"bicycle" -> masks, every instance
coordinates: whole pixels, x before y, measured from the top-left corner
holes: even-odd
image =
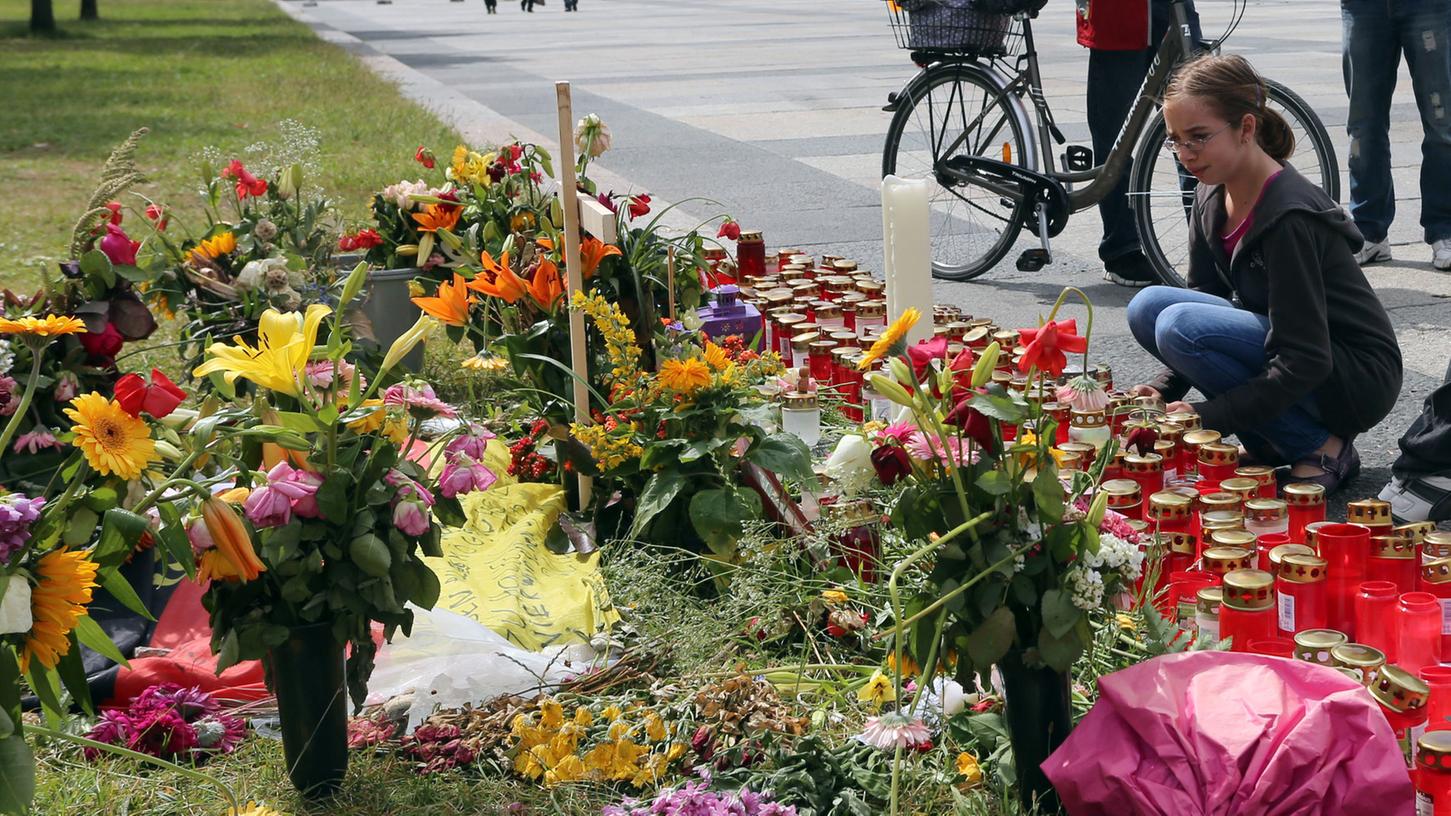
[[[974,0],[973,7],[959,9],[960,0],[887,0],[895,36],[921,70],[882,109],[894,113],[884,146],[883,173],[932,180],[933,276],[948,280],[969,281],[996,265],[1012,248],[1024,227],[1037,234],[1040,245],[1020,253],[1017,269],[1034,272],[1052,260],[1050,240],[1064,229],[1070,215],[1098,204],[1129,171],[1129,195],[1143,250],[1164,284],[1186,286],[1189,214],[1195,182],[1163,148],[1166,132],[1158,103],[1176,66],[1205,50],[1217,51],[1244,15],[1240,4],[1224,37],[1201,48],[1192,41],[1185,0],[1172,0],[1172,18],[1136,100],[1110,152],[1095,166],[1090,148],[1067,144],[1045,97],[1031,23],[1046,0]],[[1339,169],[1335,151],[1322,122],[1300,96],[1281,84],[1267,79],[1267,103],[1283,115],[1297,138],[1291,163],[1339,201]],[[1065,147],[1062,171],[1056,167],[1050,142]],[[1031,120],[1024,99],[1034,108]]]

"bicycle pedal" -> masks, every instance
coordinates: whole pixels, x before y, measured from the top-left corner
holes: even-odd
[[[1042,248],[1032,248],[1024,251],[1018,258],[1016,262],[1016,267],[1019,271],[1028,272],[1035,272],[1041,270],[1044,266],[1052,261],[1050,253]]]
[[[1094,167],[1093,152],[1090,148],[1080,145],[1069,145],[1063,155],[1063,163],[1066,169],[1072,172],[1088,171]]]

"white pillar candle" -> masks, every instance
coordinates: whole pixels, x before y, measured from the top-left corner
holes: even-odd
[[[895,320],[908,308],[915,307],[923,315],[908,336],[908,342],[913,343],[931,338],[933,329],[933,302],[931,268],[929,184],[926,179],[907,179],[889,175],[882,180],[882,196],[884,263],[889,321]]]

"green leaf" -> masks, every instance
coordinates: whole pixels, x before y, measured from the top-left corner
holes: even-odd
[[[100,516],[96,511],[84,506],[79,506],[72,510],[62,534],[62,542],[69,547],[80,547],[89,543]],[[99,557],[93,557],[94,561],[100,562]],[[100,547],[96,549],[99,556]]]
[[[79,260],[79,265],[82,272],[88,277],[96,278],[106,282],[107,286],[114,286],[115,278],[113,267],[109,257],[97,248],[83,254]]]
[[[21,734],[14,734],[0,740],[0,813],[21,814],[29,812],[35,791],[35,762],[29,747]]]
[[[990,495],[998,496],[1007,494],[1012,488],[1012,483],[1008,476],[1000,470],[993,469],[984,473],[976,480],[976,486]]]
[[[1083,652],[1084,643],[1075,626],[1066,635],[1056,636],[1045,627],[1038,635],[1038,649],[1043,662],[1058,672],[1068,672],[1074,663]]]
[[[1045,462],[1039,469],[1033,484],[1033,490],[1039,517],[1043,522],[1054,522],[1061,521],[1063,514],[1063,487],[1057,478],[1055,468]]]
[[[65,712],[61,705],[59,697],[59,676],[52,670],[46,669],[37,661],[33,661],[26,675],[32,690],[41,704],[47,719],[59,727],[64,724]]]
[[[801,439],[791,434],[780,433],[763,438],[758,445],[746,454],[747,459],[776,474],[783,479],[788,479],[800,482],[811,482],[816,478],[811,466],[811,455],[809,450]]]
[[[80,707],[88,714],[94,714],[94,707],[87,681],[86,672],[82,659],[81,650],[76,641],[76,636],[72,633],[66,636],[71,645],[66,654],[61,656],[57,663],[56,670],[64,688],[69,694],[73,702]]]
[[[686,480],[682,473],[674,471],[665,471],[653,475],[647,483],[638,500],[635,519],[628,534],[628,538],[638,538],[654,517],[665,510],[686,485]]]
[[[436,574],[425,564],[415,560],[409,565],[419,586],[417,592],[409,600],[417,606],[425,610],[432,609],[438,602],[441,592],[441,584]]]
[[[980,625],[968,635],[967,649],[969,657],[979,672],[986,672],[1004,656],[1012,645],[1016,635],[1015,619],[1011,611],[1005,607],[999,607]]]
[[[1042,595],[1041,609],[1045,630],[1060,638],[1071,630],[1082,615],[1082,611],[1072,603],[1071,596],[1065,591],[1055,588],[1047,591]]]
[[[149,528],[149,519],[131,511],[117,507],[113,507],[105,512],[101,519],[101,533],[98,544],[91,555],[91,560],[95,561],[102,569],[119,567],[132,552],[142,536]]]
[[[319,510],[325,519],[341,523],[348,519],[349,496],[353,480],[347,470],[333,469],[317,491],[316,496]]]
[[[278,423],[283,427],[303,434],[326,430],[324,426],[320,425],[311,415],[299,412],[277,411]]]
[[[123,667],[129,666],[126,659],[100,625],[93,619],[87,615],[79,618],[74,631],[79,642]]]
[[[97,575],[100,585],[107,591],[120,603],[128,609],[148,619],[154,622],[155,618],[140,599],[134,589],[124,576],[113,570],[100,570]]]
[[[1017,401],[1005,394],[997,393],[990,393],[976,396],[970,401],[969,406],[986,416],[1006,422],[1015,424],[1020,423],[1027,418],[1027,408],[1025,404]]]
[[[689,509],[691,521],[696,531],[716,554],[725,554],[743,532],[745,522],[759,518],[761,514],[761,501],[759,495],[749,490],[736,491],[726,487],[700,491],[692,498]]]
[[[235,629],[227,632],[223,638],[220,647],[217,651],[218,655],[217,673],[219,674],[227,668],[237,663],[240,658],[240,646],[237,633]]]

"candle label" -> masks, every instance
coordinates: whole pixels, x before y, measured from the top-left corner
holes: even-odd
[[[1440,598],[1439,602],[1441,606],[1442,618],[1442,636],[1451,635],[1451,598]]]
[[[889,399],[882,397],[875,397],[871,399],[871,418],[876,421],[891,422],[892,408],[894,403]]]
[[[1219,623],[1217,619],[1212,619],[1198,614],[1196,618],[1199,631],[1204,640],[1210,643],[1216,643],[1220,640],[1219,627]]]
[[[1409,729],[1409,743],[1411,755],[1411,767],[1415,767],[1419,759],[1420,748],[1419,743],[1420,738],[1425,734],[1428,727],[1428,723],[1424,722],[1413,726]]]
[[[1416,791],[1416,816],[1434,816],[1434,800],[1428,793],[1421,791]]]
[[[1282,631],[1292,633],[1296,631],[1295,618],[1294,596],[1287,593],[1278,593],[1278,628]]]

